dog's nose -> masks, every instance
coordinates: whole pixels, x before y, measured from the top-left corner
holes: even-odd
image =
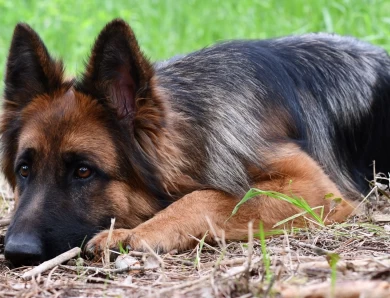
[[[10,261],[14,266],[29,265],[36,264],[40,262],[42,254],[42,243],[38,237],[30,234],[18,233],[20,234],[12,234],[5,238],[5,250],[4,254],[6,259]]]

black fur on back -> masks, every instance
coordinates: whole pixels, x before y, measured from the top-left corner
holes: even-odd
[[[355,197],[357,193],[367,191],[368,185],[364,178],[372,179],[372,161],[376,161],[376,170],[384,172],[390,169],[390,128],[388,121],[390,114],[390,58],[383,49],[349,37],[320,33],[258,41],[233,41],[220,44],[183,56],[178,56],[170,60],[155,64],[158,84],[168,92],[172,108],[188,119],[190,128],[183,131],[189,141],[187,146],[192,148],[193,160],[203,164],[202,170],[197,173],[197,179],[204,184],[236,194],[242,194],[252,185],[246,170],[248,163],[266,169],[267,163],[262,157],[262,153],[271,151],[282,142],[294,142],[318,161],[331,178],[345,194],[350,194]],[[209,160],[202,160],[201,156],[207,156]]]

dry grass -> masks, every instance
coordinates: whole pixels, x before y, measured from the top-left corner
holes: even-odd
[[[214,247],[204,244],[200,252],[198,248],[180,254],[173,252],[156,257],[149,253],[136,253],[132,255],[138,262],[134,270],[114,274],[109,268],[102,268],[102,264],[84,260],[83,264],[76,264],[72,259],[68,265],[60,265],[29,281],[24,281],[21,277],[30,267],[12,269],[8,267],[3,255],[3,239],[6,227],[0,228],[0,297],[129,297],[261,297],[331,297],[332,291],[331,282],[332,270],[328,263],[332,252],[340,257],[335,270],[336,276],[335,297],[390,297],[390,200],[385,196],[376,196],[375,191],[366,201],[361,211],[346,223],[320,228],[312,228],[292,233],[288,230],[282,235],[266,239],[266,249],[270,264],[271,277],[267,279],[265,275],[264,261],[260,241],[238,242],[225,243],[222,238],[219,245]],[[2,199],[0,209],[6,215],[12,207],[12,199]],[[116,268],[111,263],[110,268]]]

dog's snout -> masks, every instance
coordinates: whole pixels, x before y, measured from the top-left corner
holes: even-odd
[[[17,234],[13,234],[6,238],[5,245],[5,258],[11,262],[14,266],[29,265],[36,264],[40,262],[42,254],[42,243],[38,237],[30,234],[21,233]]]

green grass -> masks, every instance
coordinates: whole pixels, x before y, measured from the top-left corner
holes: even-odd
[[[335,290],[337,279],[337,264],[340,259],[340,257],[338,254],[334,253],[330,253],[327,255],[327,259],[329,264],[331,268],[331,296],[332,298],[335,297]]]
[[[289,196],[279,192],[271,191],[265,191],[254,188],[251,188],[246,194],[236,205],[227,221],[237,213],[241,206],[249,200],[257,196],[269,197],[275,199],[287,202],[295,206],[303,212],[298,213],[275,224],[274,227],[277,227],[283,225],[288,222],[293,220],[298,217],[308,214],[313,218],[312,222],[317,224],[323,228],[325,224],[324,221],[323,206],[312,208],[302,197],[297,197],[292,194]],[[267,253],[265,237],[271,235],[282,234],[282,230],[273,230],[265,232],[263,226],[263,222],[260,221],[259,226],[259,231],[257,235],[260,239],[265,275],[267,283],[271,282],[272,274],[270,270],[270,259],[268,253]],[[336,253],[327,253],[326,257],[331,268],[331,286],[330,291],[331,297],[334,297],[335,289],[337,278],[337,264],[340,258],[340,256]],[[333,198],[333,194],[329,194],[324,197],[324,200],[329,199],[334,200],[336,204],[341,202],[341,198]],[[320,214],[318,214],[314,211],[320,209]]]
[[[317,31],[325,31],[353,35],[390,49],[390,0],[311,0],[187,0],[142,0],[88,0],[80,1],[58,0],[0,0],[0,76],[3,80],[6,58],[14,26],[18,22],[26,22],[39,32],[49,49],[54,55],[64,57],[69,75],[82,72],[84,61],[90,50],[92,42],[105,23],[116,17],[121,17],[130,23],[137,35],[142,48],[152,60],[168,58],[173,55],[188,52],[214,43],[220,40],[239,38],[263,38]]]
[[[272,277],[272,273],[270,267],[271,263],[270,262],[270,257],[268,253],[267,252],[266,243],[265,239],[266,235],[264,231],[263,224],[261,221],[259,224],[259,232],[261,247],[262,254],[263,258],[263,262],[265,274],[265,277],[268,284],[271,281]]]
[[[242,204],[253,198],[257,196],[264,196],[272,198],[277,200],[281,200],[289,203],[297,207],[301,212],[297,214],[287,218],[275,224],[274,228],[282,225],[299,217],[303,216],[307,214],[311,216],[314,220],[314,222],[321,226],[324,226],[323,207],[324,206],[320,206],[312,208],[307,202],[304,198],[298,197],[293,194],[287,195],[279,192],[273,191],[266,191],[254,188],[251,188],[234,208],[230,216],[226,221],[227,221],[237,213]],[[320,214],[315,211],[319,208]]]
[[[196,257],[194,262],[194,266],[199,268],[199,266],[201,262],[201,254],[205,241],[206,238],[208,234],[208,231],[206,231],[206,232],[199,243],[199,248],[196,253]]]

